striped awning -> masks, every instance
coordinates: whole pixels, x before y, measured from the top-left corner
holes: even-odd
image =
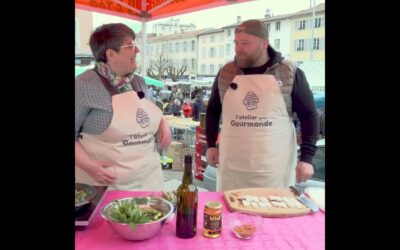
[[[311,88],[314,86],[325,86],[325,61],[304,61],[301,65],[297,66],[304,71],[306,77],[309,84]]]

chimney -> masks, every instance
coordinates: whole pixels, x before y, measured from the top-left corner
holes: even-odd
[[[241,21],[241,16],[237,16],[237,23],[240,23]]]
[[[265,18],[267,18],[271,17],[271,10],[269,9],[266,10]]]

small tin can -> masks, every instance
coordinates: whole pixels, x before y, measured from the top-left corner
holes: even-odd
[[[218,202],[210,201],[205,204],[204,211],[204,228],[203,235],[206,237],[213,238],[217,238],[221,235],[222,225],[222,204]]]

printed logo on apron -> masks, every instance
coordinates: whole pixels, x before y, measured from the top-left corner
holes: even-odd
[[[142,128],[146,128],[150,124],[150,120],[149,116],[142,108],[138,108],[136,116],[136,120]]]
[[[249,91],[246,95],[243,101],[243,103],[245,106],[247,110],[253,110],[257,108],[257,105],[259,101],[259,99],[255,93],[251,91]]]

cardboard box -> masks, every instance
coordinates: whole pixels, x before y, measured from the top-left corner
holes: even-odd
[[[170,158],[174,159],[175,155],[175,153],[181,151],[184,146],[185,145],[181,142],[177,141],[171,141],[171,143],[168,147],[165,152],[165,155]]]
[[[185,144],[183,144],[180,146],[175,148],[173,158],[172,170],[177,171],[183,171],[184,169],[184,156],[187,154],[191,154],[193,159],[192,166],[194,169],[194,161],[195,163],[194,154],[194,150],[189,147]]]

